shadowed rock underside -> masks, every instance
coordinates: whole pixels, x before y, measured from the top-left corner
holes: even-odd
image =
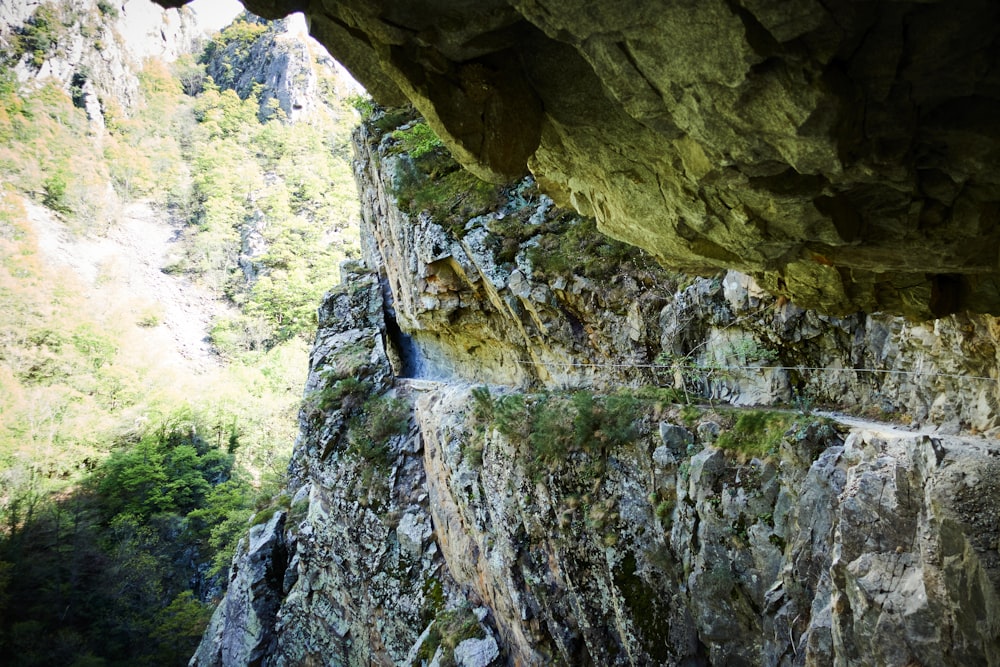
[[[245,0],[246,8],[268,18],[305,10],[314,35],[384,104],[412,101],[461,162],[482,177],[497,180],[522,173],[527,166],[552,198],[597,218],[602,232],[646,249],[665,265],[690,272],[733,268],[754,275],[767,290],[829,313],[884,310],[922,319],[960,311],[1000,312],[998,273],[1000,174],[996,169],[1000,135],[1000,69],[997,65],[1000,7],[988,0],[853,3],[845,0],[716,0],[612,3],[575,0],[407,0],[398,2]]]

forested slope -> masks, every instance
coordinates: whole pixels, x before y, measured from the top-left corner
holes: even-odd
[[[347,136],[355,114],[342,100],[352,90],[325,55],[281,24],[265,25],[247,16],[178,57],[146,57],[130,52],[133,4],[46,2],[0,32],[7,45],[0,89],[0,401],[0,662],[7,664],[185,664],[225,583],[230,554],[258,510],[282,483],[306,370],[307,340],[314,328],[316,306],[341,260],[356,253],[356,195],[347,158]],[[290,117],[282,107],[290,93],[311,99],[309,113]],[[206,72],[235,72],[251,85],[240,88],[235,77],[217,82]],[[270,87],[279,71],[287,83],[280,96]],[[187,21],[173,13],[162,21]]]

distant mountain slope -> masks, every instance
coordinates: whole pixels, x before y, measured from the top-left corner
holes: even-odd
[[[245,20],[210,38],[194,33],[190,12],[159,12],[149,2],[72,1],[3,3],[0,13],[4,66],[0,74],[0,320],[0,665],[186,664],[214,603],[224,589],[232,550],[258,511],[283,483],[320,295],[337,280],[338,262],[357,252],[356,199],[346,144],[353,113],[344,105],[339,73],[280,24],[264,26]],[[218,85],[205,72],[232,45],[226,64],[235,72],[261,65],[234,55],[245,46],[252,53],[257,39],[283,44],[298,56],[267,64],[258,84],[239,94],[228,84]],[[285,114],[262,98],[299,100],[308,113]],[[300,90],[304,71],[312,84]]]

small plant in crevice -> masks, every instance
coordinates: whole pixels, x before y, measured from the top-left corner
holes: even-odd
[[[443,147],[443,143],[426,122],[414,122],[407,127],[396,129],[390,135],[398,142],[397,149],[401,152],[409,154],[411,158],[416,159]]]
[[[405,434],[408,428],[410,412],[408,404],[401,399],[385,396],[368,399],[357,414],[348,421],[347,442],[347,451],[356,455],[376,467],[381,467],[388,464],[391,440],[395,436]]]
[[[456,609],[441,611],[436,615],[428,633],[418,652],[418,658],[428,661],[432,660],[440,647],[442,651],[438,665],[454,665],[454,650],[463,640],[484,638],[485,634],[474,612],[467,606],[463,606]]]
[[[369,120],[379,108],[374,99],[369,96],[358,94],[348,96],[345,100],[346,103],[359,113],[363,121]]]
[[[795,389],[793,392],[793,405],[798,412],[804,416],[810,416],[812,413],[814,402],[813,396],[804,390]]]
[[[661,526],[665,530],[669,530],[672,522],[673,512],[676,506],[677,497],[676,488],[670,487],[661,489],[657,492],[650,495],[649,501],[654,508],[654,513]]]
[[[478,432],[482,432],[488,424],[492,422],[495,417],[495,403],[492,394],[487,386],[474,387],[471,391],[471,396],[473,400],[473,407],[471,414],[474,429]]]
[[[472,424],[481,433],[491,426],[511,442],[524,446],[530,458],[528,465],[533,477],[558,466],[572,451],[589,455],[591,460],[585,465],[597,474],[603,469],[603,455],[608,449],[623,446],[635,440],[639,435],[640,400],[626,392],[601,397],[582,390],[573,394],[539,394],[531,395],[511,394],[493,398],[486,389],[473,394]]]
[[[302,407],[306,414],[314,418],[337,409],[350,413],[362,405],[374,387],[370,382],[352,376],[339,379],[320,390],[312,393],[304,399]]]

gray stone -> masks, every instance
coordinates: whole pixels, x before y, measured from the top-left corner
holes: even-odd
[[[672,467],[677,465],[677,459],[671,449],[664,445],[661,445],[654,450],[653,455],[653,460],[656,465],[662,468]]]
[[[411,512],[405,512],[396,528],[396,533],[400,544],[400,548],[414,560],[418,560],[422,554],[424,545],[431,535],[431,530],[423,513]]]
[[[721,427],[717,422],[707,420],[699,422],[696,429],[699,441],[704,445],[711,445],[717,440],[720,433]]]
[[[454,657],[457,667],[487,667],[499,658],[500,652],[496,640],[491,636],[479,639],[474,638],[464,640],[457,645],[454,650]]]
[[[660,437],[665,446],[671,449],[674,453],[683,454],[687,453],[688,446],[694,443],[694,436],[690,431],[683,427],[667,422],[660,422],[659,427],[659,431]]]

